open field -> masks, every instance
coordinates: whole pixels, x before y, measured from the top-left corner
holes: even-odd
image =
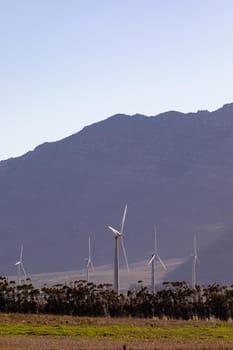
[[[45,349],[51,350],[104,349],[110,349],[112,350],[121,349],[125,346],[127,350],[139,349],[176,350],[180,349],[185,350],[191,349],[208,350],[233,349],[233,322],[201,321],[180,321],[168,320],[112,318],[97,318],[43,315],[0,314],[0,348],[6,350],[20,349],[27,350]]]

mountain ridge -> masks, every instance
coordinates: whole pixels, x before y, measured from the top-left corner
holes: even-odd
[[[0,231],[2,242],[0,249],[0,263],[3,273],[13,273],[13,263],[17,256],[19,247],[22,241],[25,246],[25,260],[33,273],[37,272],[73,269],[83,267],[88,235],[92,235],[97,264],[112,263],[113,243],[107,225],[119,226],[124,205],[128,203],[128,215],[126,221],[126,241],[130,261],[142,260],[150,255],[153,242],[153,224],[157,223],[159,244],[162,255],[168,258],[188,256],[192,248],[191,239],[194,231],[198,230],[202,247],[206,246],[225,233],[215,227],[230,227],[232,223],[231,208],[233,204],[232,178],[233,164],[231,152],[233,145],[233,104],[228,104],[213,112],[200,111],[196,113],[184,113],[172,111],[149,117],[139,114],[128,116],[124,114],[117,114],[104,120],[85,127],[77,133],[55,142],[43,143],[20,157],[8,159],[0,162],[0,209],[2,216],[0,223]]]
[[[211,112],[208,110],[197,110],[197,112],[186,112],[188,113],[178,111],[176,110],[171,110],[164,112],[159,113],[155,115],[146,115],[141,113],[129,114],[121,113],[117,113],[103,120],[89,124],[89,125],[85,126],[80,130],[70,135],[61,138],[61,139],[54,141],[46,141],[41,144],[37,145],[34,149],[26,152],[21,155],[14,157],[10,157],[6,159],[0,160],[0,164],[7,161],[11,159],[17,159],[22,157],[28,154],[29,153],[33,152],[38,148],[42,147],[45,145],[47,145],[55,143],[68,139],[73,136],[78,134],[87,128],[91,127],[102,122],[106,121],[110,119],[117,118],[120,116],[125,117],[133,117],[152,118],[156,118],[165,116],[173,114],[179,114],[180,116],[184,116],[189,117],[190,115],[194,116],[198,116],[204,114],[214,113],[223,110],[229,110],[227,109],[233,110],[233,103],[226,103],[221,107]]]

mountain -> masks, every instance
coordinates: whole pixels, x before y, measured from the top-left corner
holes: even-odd
[[[129,204],[125,228],[125,243],[128,251],[129,261],[134,262],[149,258],[153,250],[153,226],[156,222],[158,233],[159,253],[164,258],[189,257],[193,249],[193,234],[197,232],[199,245],[211,263],[207,274],[203,276],[203,282],[208,282],[210,278],[215,278],[215,250],[224,255],[224,249],[233,245],[229,228],[233,227],[232,209],[233,205],[233,104],[228,104],[213,112],[203,111],[185,114],[173,111],[150,117],[138,114],[131,116],[120,114],[86,127],[77,133],[57,142],[45,143],[22,156],[0,162],[0,233],[1,237],[0,256],[0,274],[11,274],[15,272],[13,264],[18,257],[21,241],[24,245],[24,259],[27,270],[32,273],[80,269],[85,265],[84,259],[87,255],[88,235],[92,237],[93,257],[95,265],[113,263],[113,237],[107,227],[109,225],[119,227],[125,203]],[[226,266],[222,265],[230,281],[232,281],[230,268],[233,258],[228,254]]]
[[[199,262],[196,266],[197,280],[198,284],[214,283],[218,283],[222,285],[233,285],[233,275],[231,269],[232,262],[233,238],[233,228],[224,228],[223,233],[208,246],[204,247],[198,254]],[[190,282],[191,280],[191,274],[193,261],[191,256],[184,264],[180,265],[177,269],[172,271],[166,275],[166,280],[184,280]]]

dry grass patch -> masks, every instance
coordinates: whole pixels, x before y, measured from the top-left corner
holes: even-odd
[[[105,326],[110,325],[121,325],[142,326],[159,327],[163,328],[196,327],[215,327],[218,325],[233,325],[232,321],[227,322],[217,321],[215,319],[209,320],[190,320],[186,321],[182,320],[155,319],[133,318],[122,318],[100,317],[81,317],[64,315],[38,314],[28,314],[14,313],[8,314],[3,312],[0,316],[0,325],[5,324],[13,324],[54,325],[68,325],[72,326],[85,325]]]

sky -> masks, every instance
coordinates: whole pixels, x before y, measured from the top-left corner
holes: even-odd
[[[0,160],[18,156],[47,141],[56,141],[79,131],[85,126],[106,118],[117,113],[154,115],[170,110],[177,110],[183,112],[195,112],[202,109],[214,110],[220,108],[223,104],[233,102],[233,0],[228,0],[0,0]]]

